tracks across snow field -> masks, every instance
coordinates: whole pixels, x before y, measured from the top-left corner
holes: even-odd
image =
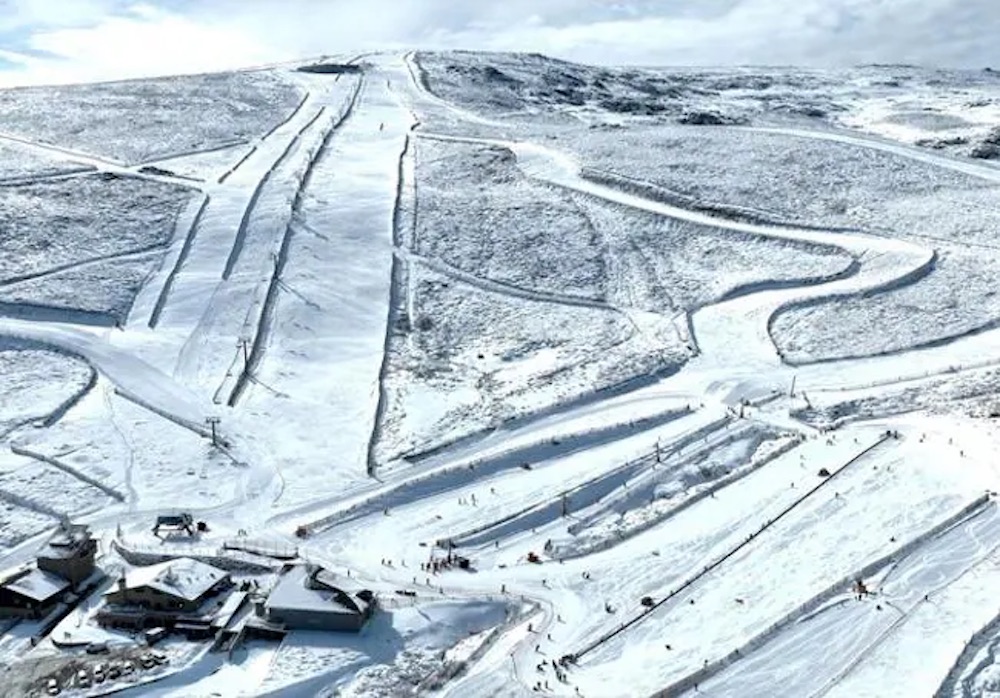
[[[911,369],[870,360],[793,367],[778,353],[769,328],[776,311],[836,297],[870,296],[915,283],[935,272],[935,251],[917,244],[851,230],[785,226],[672,205],[656,197],[649,182],[588,176],[575,158],[540,143],[482,136],[499,123],[461,110],[428,93],[414,57],[373,56],[361,79],[303,77],[314,89],[239,160],[200,187],[205,197],[189,210],[169,256],[123,330],[77,326],[69,315],[30,319],[0,318],[0,332],[82,357],[106,379],[105,409],[131,457],[121,488],[51,454],[66,451],[33,444],[21,451],[128,506],[91,517],[93,525],[119,524],[138,537],[153,513],[166,509],[157,494],[197,489],[222,536],[243,527],[308,534],[301,554],[382,588],[412,591],[421,605],[435,598],[533,607],[529,621],[506,620],[464,666],[465,674],[443,685],[442,695],[491,695],[544,678],[557,694],[613,695],[627,684],[634,693],[677,695],[700,684],[725,686],[773,678],[775,656],[810,625],[846,635],[859,626],[836,666],[806,688],[821,694],[865,674],[868,654],[907,634],[925,611],[921,590],[944,593],[980,568],[984,552],[1000,544],[1000,529],[979,469],[939,467],[974,460],[921,423],[890,420],[827,434],[795,419],[806,400],[791,387],[835,390],[849,382],[889,382]],[[757,279],[696,307],[655,311],[492,277],[418,250],[406,229],[406,204],[417,208],[412,144],[421,138],[508,150],[522,176],[577,199],[802,249],[839,249],[844,265],[812,278]],[[600,393],[546,403],[380,471],[375,454],[386,409],[392,334],[401,316],[413,321],[414,267],[486,296],[633,321],[635,333],[652,314],[679,333],[692,354],[675,375],[647,375]],[[775,135],[848,141],[1000,182],[983,167],[916,153],[908,148],[843,135],[770,129]],[[904,610],[869,621],[846,595],[854,575],[879,578],[878,600]],[[478,135],[437,134],[412,127],[422,111],[443,110]],[[144,453],[172,423],[179,454]],[[208,449],[206,416],[223,418],[223,448]],[[439,564],[454,553],[474,557],[475,575]],[[132,169],[60,151],[65,157],[109,172]],[[7,501],[30,501],[0,486]]]

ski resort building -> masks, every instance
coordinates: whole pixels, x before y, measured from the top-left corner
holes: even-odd
[[[39,569],[52,573],[67,580],[75,587],[91,577],[94,573],[97,544],[86,525],[63,522],[60,527],[50,538],[37,556],[37,565]]]
[[[321,568],[308,565],[288,565],[283,568],[280,578],[264,604],[264,616],[269,623],[281,625],[288,629],[344,631],[360,631],[374,610],[374,595],[368,590],[349,590],[344,587],[344,580]]]
[[[196,612],[208,597],[230,586],[232,582],[228,573],[205,563],[189,558],[179,558],[150,566],[134,568],[119,579],[116,588],[106,594],[105,599],[109,604],[144,607],[153,610],[167,610],[181,612]]]
[[[23,569],[0,582],[0,616],[26,618],[40,618],[48,614],[61,601],[66,597],[71,588],[71,583],[62,577],[40,569]]]
[[[9,574],[0,581],[0,617],[40,618],[46,615],[60,603],[78,600],[79,595],[72,593],[86,586],[86,582],[95,578],[95,555],[97,546],[87,526],[71,524],[65,520],[38,553],[35,567],[22,568]]]
[[[228,573],[205,563],[189,558],[178,558],[154,565],[134,568],[120,578],[115,588],[105,594],[105,605],[97,614],[98,623],[106,626],[136,629],[163,627],[180,632],[193,639],[209,637],[214,633],[213,623],[226,602],[223,592],[231,588],[233,583]]]

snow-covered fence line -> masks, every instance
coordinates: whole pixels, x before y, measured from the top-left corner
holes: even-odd
[[[217,152],[242,145],[246,145],[248,141],[245,139],[236,138],[208,148],[189,148],[172,152],[160,153],[156,154],[154,158],[142,161],[136,164],[144,167],[152,165],[154,166],[175,159],[200,155]],[[199,179],[176,174],[171,174],[173,176],[194,181],[203,181]]]
[[[553,556],[562,559],[569,559],[582,557],[608,549],[642,533],[671,519],[704,499],[712,497],[718,492],[750,475],[781,456],[791,451],[802,442],[801,436],[797,436],[765,456],[751,464],[717,480],[697,491],[674,506],[664,510],[660,515],[655,515],[638,522],[624,531],[619,531],[618,535],[597,540],[590,544],[584,544],[570,548],[560,548]],[[588,519],[576,522],[570,528],[572,533],[577,534],[591,524],[595,516]],[[711,448],[717,448],[734,440],[727,439],[719,443],[713,444]]]
[[[584,407],[602,401],[628,394],[657,383],[677,373],[680,369],[679,364],[665,363],[650,371],[599,387],[575,397],[559,401],[539,409],[525,409],[503,418],[479,430],[447,441],[421,445],[400,456],[412,465],[428,459],[472,444],[501,430],[507,431],[525,427],[554,415]]]
[[[843,233],[861,233],[857,228],[821,226],[786,220],[764,211],[742,206],[702,201],[696,198],[666,188],[647,181],[592,167],[581,167],[579,175],[582,179],[604,186],[621,190],[634,195],[671,206],[705,214],[729,221],[767,227],[777,227],[795,230]]]
[[[300,175],[297,190],[290,209],[272,273],[269,280],[263,303],[261,304],[256,329],[247,360],[236,381],[227,403],[231,407],[235,405],[246,388],[250,378],[256,370],[262,358],[270,332],[273,313],[294,230],[296,213],[300,209],[303,192],[309,181],[315,164],[337,130],[351,115],[359,97],[364,82],[361,78],[357,83],[347,104],[328,127],[318,146],[310,153],[305,167]],[[312,119],[299,133],[293,141],[297,141],[316,119]],[[291,152],[292,143],[288,149],[278,162]],[[320,110],[316,118],[325,111],[325,107]],[[278,163],[268,172],[273,173]]]
[[[227,178],[231,176],[240,167],[257,151],[258,145],[255,144],[235,163],[218,178],[217,183],[219,184],[223,184]]]
[[[1000,366],[1000,360],[993,358],[977,361],[950,365],[940,369],[933,369],[914,374],[874,380],[846,385],[806,386],[809,394],[824,393],[841,393],[875,388],[899,386],[908,383],[921,381],[930,378],[992,368]]]
[[[222,544],[222,551],[241,551],[260,556],[283,560],[294,559],[298,557],[298,547],[289,543],[282,543],[278,541],[260,541],[238,537],[225,540]]]
[[[124,501],[125,497],[122,493],[92,477],[83,473],[76,468],[55,458],[12,443],[9,448],[13,453],[43,462],[63,471],[77,479],[100,490],[118,501]]]
[[[0,499],[4,499],[17,506],[57,519],[61,519],[65,516],[64,512],[60,512],[44,504],[34,501],[5,489],[0,488]]]
[[[309,533],[357,520],[366,516],[423,498],[434,496],[450,490],[459,489],[479,480],[487,478],[497,473],[522,467],[526,457],[542,448],[556,448],[563,454],[606,442],[621,431],[622,425],[616,425],[609,428],[592,429],[567,436],[560,436],[557,447],[548,438],[541,442],[536,441],[511,451],[504,451],[489,457],[473,461],[463,460],[417,476],[358,502],[301,526]],[[685,409],[667,411],[657,417],[662,424],[676,419],[690,410]],[[651,422],[645,421],[642,426],[647,427]]]
[[[401,316],[401,295],[408,282],[408,262],[393,254],[391,262],[388,310],[382,353],[377,382],[378,396],[373,422],[366,453],[366,468],[369,476],[374,476],[378,467],[376,450],[382,434],[382,428],[388,403],[388,395],[386,384],[390,368],[392,339]],[[407,160],[413,157],[413,140],[412,133],[419,122],[415,122],[406,136],[399,158],[396,185],[396,193],[392,215],[393,235],[393,244],[397,246],[401,243],[401,230],[403,223],[403,204],[408,186],[415,186],[415,180],[411,182],[407,176]],[[415,230],[415,210],[411,224]],[[412,324],[413,318],[407,317],[407,322]],[[414,194],[413,199],[415,207],[416,198]]]
[[[259,180],[244,211],[222,274],[223,281],[229,279],[241,254],[248,231],[250,221],[255,210],[260,197],[274,173],[287,157],[293,152],[301,137],[326,111],[326,107],[322,106],[314,114],[289,141],[284,150]]]
[[[112,541],[112,547],[127,563],[138,566],[147,566],[183,557],[189,557],[227,571],[254,574],[274,573],[279,570],[283,562],[277,560],[272,563],[234,554],[224,554],[224,551],[209,549],[193,549],[187,548],[166,552],[150,549],[129,547],[118,539]]]
[[[651,606],[613,630],[604,634],[579,650],[570,655],[575,661],[634,626],[656,610],[712,572],[753,542],[760,535],[783,519],[811,496],[825,486],[852,465],[860,461],[892,437],[888,432],[864,449],[788,505],[774,517],[766,521],[757,531],[735,545],[727,552],[690,577]],[[677,695],[666,693],[662,695]]]
[[[282,120],[273,125],[270,129],[261,136],[259,140],[264,141],[272,135],[283,126],[291,121],[301,110],[305,105],[311,95],[311,94],[307,89],[304,93],[302,98],[288,115]]]
[[[58,422],[89,393],[96,385],[98,380],[99,374],[92,366],[88,364],[90,371],[90,376],[85,384],[65,400],[42,421],[42,425],[47,428],[52,426]]]
[[[169,412],[156,406],[133,393],[116,386],[114,392],[118,395],[168,420],[205,438],[212,438],[212,432],[209,428],[202,424],[196,423]],[[219,442],[225,446],[229,445],[227,440],[221,438]]]
[[[781,353],[780,346],[774,336],[774,325],[781,314],[794,310],[799,310],[824,304],[836,299],[864,299],[898,290],[918,282],[932,273],[936,267],[938,255],[936,250],[931,250],[926,259],[908,272],[865,289],[836,292],[800,299],[789,300],[773,309],[767,323],[767,332],[778,352],[783,363],[789,366],[810,365],[843,361],[851,359],[893,355],[941,344],[954,339],[934,340],[925,344],[880,353],[841,357],[798,360],[789,359]],[[966,334],[976,334],[978,330],[973,330]]]
[[[296,106],[289,114],[286,118],[278,122],[273,126],[262,136],[257,141],[239,160],[218,178],[217,183],[222,184],[257,151],[259,144],[274,134],[277,130],[291,121],[302,109],[310,97],[310,93],[306,91],[302,98]]]
[[[695,454],[706,448],[717,448],[727,445],[741,435],[725,433],[722,438],[710,441],[710,436],[728,428],[734,419],[727,415],[683,434],[676,440],[665,447],[660,447],[631,463],[624,464],[638,466],[636,475],[641,476],[641,470],[648,466],[652,466],[646,473],[652,473],[657,466],[661,466],[664,472],[680,467],[684,462],[684,449],[703,443],[703,447],[695,451]],[[596,516],[604,514],[602,512],[577,519],[568,529],[572,535],[589,525]],[[594,506],[601,503],[607,498],[614,499],[616,488],[588,502],[586,506]],[[576,494],[589,488],[590,483],[585,483],[569,494]],[[620,484],[626,484],[629,478],[624,478]]]
[[[731,418],[723,417],[683,435],[667,449],[654,449],[585,481],[501,518],[484,524],[438,542],[441,546],[450,542],[459,547],[479,545],[503,535],[503,529],[512,527],[515,531],[536,527],[569,513],[579,511],[597,504],[615,492],[621,484],[640,474],[644,468],[656,464],[659,459],[677,454],[689,445],[705,438],[711,433],[726,426]],[[665,412],[657,418],[660,424],[691,412],[687,409]]]
[[[205,194],[193,218],[175,262],[167,277],[155,303],[148,322],[148,327],[152,329],[156,328],[165,305],[171,291],[177,275],[188,257],[205,211],[210,201],[210,195]]]
[[[893,551],[871,562],[843,577],[791,611],[736,649],[653,694],[648,698],[669,698],[680,695],[766,644],[780,632],[803,617],[812,614],[838,595],[844,593],[856,579],[870,577],[889,564],[912,553],[926,542],[941,535],[978,512],[990,503],[990,496],[986,494],[979,497],[956,513]]]

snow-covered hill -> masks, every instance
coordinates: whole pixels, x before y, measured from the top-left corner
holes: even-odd
[[[102,540],[99,562],[113,577],[136,563],[186,555],[265,571],[296,555],[376,592],[380,608],[360,635],[293,631],[280,643],[251,640],[227,654],[176,637],[166,642],[171,665],[81,689],[68,679],[87,658],[67,645],[104,639],[128,653],[135,639],[94,624],[100,589],[53,629],[25,620],[0,634],[3,695],[38,695],[55,676],[66,694],[172,695],[715,696],[989,696],[995,692],[1000,619],[992,597],[1000,577],[998,487],[1000,320],[998,285],[1000,76],[875,65],[850,70],[594,68],[531,55],[454,52],[327,56],[319,69],[274,68],[218,75],[0,92],[0,350],[0,570],[18,569],[64,516],[87,522]],[[193,538],[150,535],[156,516],[187,511],[209,526]],[[451,553],[470,559],[472,571],[438,563]]]

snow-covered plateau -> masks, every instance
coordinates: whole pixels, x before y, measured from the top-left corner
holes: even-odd
[[[522,53],[420,52],[353,54],[224,74],[0,91],[0,695],[7,696],[495,696],[988,697],[1000,687],[1000,466],[1000,73],[869,65],[846,70],[595,68]],[[63,582],[50,567],[73,521],[93,533],[98,574]],[[320,628],[327,614],[354,630]]]

